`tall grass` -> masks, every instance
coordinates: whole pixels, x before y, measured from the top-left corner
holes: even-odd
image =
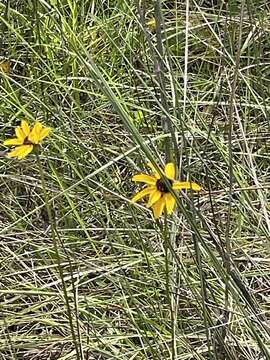
[[[1,35],[0,62],[10,61],[11,72],[0,72],[1,140],[8,138],[22,118],[38,119],[54,129],[38,160],[32,155],[21,161],[5,158],[5,147],[1,149],[0,237],[1,245],[0,320],[1,324],[0,351],[1,359],[185,359],[227,359],[254,360],[269,359],[269,187],[269,30],[269,6],[263,1],[233,1],[216,4],[211,1],[110,1],[36,0],[25,2],[9,1],[0,3]],[[131,181],[132,174],[148,171],[144,165],[149,160],[158,167],[170,160],[177,164],[179,179],[195,181],[205,188],[199,195],[190,192],[175,194],[178,209],[173,216],[155,221],[143,203],[133,205],[129,199],[138,188]]]

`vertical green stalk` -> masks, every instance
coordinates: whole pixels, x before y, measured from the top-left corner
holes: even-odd
[[[213,357],[211,349],[211,344],[209,330],[209,319],[207,307],[206,302],[207,295],[206,288],[206,281],[205,276],[202,265],[201,258],[201,253],[199,243],[197,238],[195,234],[193,236],[193,240],[197,266],[199,273],[201,288],[202,309],[203,315],[203,321],[205,330],[206,342],[207,340],[208,353],[209,359],[213,359]]]
[[[162,113],[160,117],[163,130],[164,134],[170,133],[171,137],[164,140],[165,156],[165,163],[169,162],[173,160],[173,157],[171,145],[173,142],[173,150],[176,157],[175,161],[177,165],[179,161],[178,156],[179,152],[177,142],[173,125],[171,119],[169,115],[170,111],[170,106],[167,101],[168,95],[166,91],[166,69],[164,61],[164,57],[165,57],[163,41],[164,31],[164,21],[163,19],[160,0],[157,0],[154,7],[156,26],[156,44],[152,41],[146,24],[144,11],[141,7],[138,0],[137,0],[136,4],[139,15],[140,22],[147,42],[153,57],[154,69],[157,85],[158,83],[159,98],[162,109]]]
[[[242,37],[242,31],[244,11],[244,5],[245,1],[242,1],[241,5],[240,16],[240,21],[239,34],[235,66],[231,88],[231,93],[229,103],[229,110],[228,133],[228,152],[229,174],[229,201],[227,215],[227,219],[225,239],[226,243],[226,256],[225,265],[227,272],[225,287],[225,298],[224,305],[225,309],[223,319],[223,324],[229,323],[229,315],[230,317],[229,308],[229,279],[230,275],[229,271],[231,267],[231,261],[232,263],[231,254],[232,249],[231,244],[231,227],[232,205],[233,200],[232,198],[234,177],[233,172],[233,162],[232,139],[233,125],[234,107],[236,88],[237,84],[238,74],[240,63],[240,57]],[[225,343],[226,331],[227,325],[224,325],[223,336],[223,340]],[[222,354],[221,359],[226,359]]]
[[[171,239],[170,233],[168,227],[167,214],[165,209],[164,221],[163,232],[164,244],[165,254],[166,288],[166,294],[167,302],[169,306],[170,313],[171,331],[171,360],[177,359],[176,333],[175,335],[176,329],[176,314],[174,294],[175,293],[174,288],[174,271],[170,271],[173,269],[172,264],[174,259],[173,252],[174,249],[172,243],[170,243]]]
[[[162,37],[165,32],[164,26],[164,22],[162,14],[161,4],[160,0],[157,0],[155,4],[156,35],[157,39],[157,55],[155,67],[156,68],[157,78],[160,88],[160,98],[162,107],[166,110],[166,114],[162,114],[162,120],[163,132],[171,134],[171,138],[166,138],[164,146],[165,146],[166,163],[172,161],[171,146],[171,142],[173,143],[174,153],[175,157],[178,153],[179,155],[177,142],[173,126],[171,119],[168,115],[170,111],[170,107],[167,100],[166,85],[165,71],[164,60],[165,53],[164,52],[163,39]],[[176,159],[177,165],[180,159]]]
[[[76,352],[76,356],[77,360],[83,359],[83,356],[81,348],[78,344],[75,333],[73,325],[72,314],[65,282],[64,277],[63,271],[61,265],[61,261],[59,252],[58,247],[56,235],[57,235],[57,231],[51,209],[46,188],[44,173],[43,169],[38,152],[36,154],[36,158],[41,181],[44,198],[47,213],[50,225],[52,241],[53,241],[53,245],[56,256],[56,260],[61,280],[63,291],[64,296],[67,308],[67,312],[72,338],[75,348]]]
[[[155,4],[156,31],[157,43],[157,49],[158,53],[156,61],[155,67],[157,78],[160,88],[160,100],[163,108],[168,112],[168,104],[166,98],[166,89],[164,71],[165,71],[164,62],[164,52],[162,40],[162,22],[161,7],[160,0],[157,0]],[[165,149],[166,163],[171,161],[171,152],[170,139],[166,138],[164,143]],[[170,120],[166,114],[162,114],[162,125],[164,133],[168,133],[170,128]]]

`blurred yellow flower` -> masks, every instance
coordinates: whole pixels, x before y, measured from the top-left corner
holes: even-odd
[[[146,22],[147,27],[151,30],[155,30],[156,28],[156,22],[155,18],[154,18],[150,19],[150,20]]]
[[[162,214],[165,209],[167,214],[172,214],[174,210],[176,202],[167,185],[156,170],[152,163],[146,164],[153,170],[154,174],[153,176],[148,175],[144,174],[139,174],[132,177],[132,180],[136,182],[142,182],[148,185],[142,190],[135,195],[132,199],[133,202],[136,202],[145,196],[149,196],[147,207],[152,208],[155,219],[159,218]],[[193,182],[185,182],[175,181],[175,165],[172,163],[166,163],[164,171],[165,172],[161,171],[166,178],[168,182],[173,190],[181,190],[190,189],[194,191],[201,191],[203,187]]]
[[[0,64],[0,72],[9,73],[10,71],[10,61],[5,61],[1,63]]]
[[[20,125],[15,130],[16,138],[12,138],[4,141],[3,145],[12,146],[16,146],[12,151],[8,153],[8,157],[17,157],[18,159],[22,159],[32,152],[35,148],[39,146],[43,139],[47,137],[51,131],[51,128],[45,127],[39,122],[36,122],[32,129],[31,129],[26,120],[22,120]]]

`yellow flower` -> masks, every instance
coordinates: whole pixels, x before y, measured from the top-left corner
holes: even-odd
[[[146,24],[149,29],[151,30],[155,30],[156,28],[156,22],[155,18],[150,19],[149,22],[148,20]]]
[[[40,122],[37,122],[31,130],[26,120],[22,120],[20,125],[15,130],[16,138],[12,138],[4,141],[3,145],[11,146],[15,146],[15,149],[8,153],[8,157],[16,157],[19,159],[26,157],[30,153],[41,143],[43,139],[49,135],[51,128],[44,127]]]
[[[3,61],[5,62],[1,62],[0,65],[0,72],[9,73],[10,71],[10,61]]]
[[[136,202],[145,196],[149,196],[147,207],[152,208],[154,215],[155,220],[160,217],[165,209],[167,214],[172,214],[174,210],[176,201],[172,194],[170,193],[169,188],[151,163],[146,164],[150,166],[154,173],[154,175],[152,176],[144,174],[140,174],[133,176],[132,180],[136,182],[142,182],[148,185],[142,190],[135,195],[132,199],[133,202]],[[194,191],[201,191],[203,187],[193,182],[185,182],[175,181],[175,167],[173,163],[166,163],[164,171],[165,172],[161,171],[166,178],[168,182],[171,186],[173,190],[179,190],[190,189]]]

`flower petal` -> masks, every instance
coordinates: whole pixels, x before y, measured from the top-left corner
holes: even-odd
[[[30,133],[30,128],[26,120],[22,120],[21,123],[21,129],[22,129],[25,136],[26,138]]]
[[[24,141],[26,137],[21,127],[16,127],[15,132],[16,135],[19,140],[21,140],[22,144],[23,142]]]
[[[38,144],[40,141],[40,135],[42,128],[42,124],[39,122],[37,122],[34,126],[28,137],[29,141],[34,144]]]
[[[159,190],[156,190],[152,192],[150,196],[148,201],[147,206],[149,208],[161,198],[162,194]]]
[[[131,201],[136,202],[145,196],[149,195],[151,192],[155,191],[156,188],[153,186],[149,187],[148,187],[142,190],[136,194],[135,194],[131,200]]]
[[[190,189],[194,191],[201,191],[202,189],[202,187],[196,183],[192,182],[183,182],[175,181],[172,186],[173,190],[179,190]]]
[[[8,139],[3,142],[3,145],[11,146],[14,145],[23,145],[23,141],[22,139],[14,138],[10,138],[12,139]]]
[[[169,215],[173,213],[175,205],[176,202],[174,197],[170,193],[166,193],[165,195],[164,193],[164,198],[166,206],[167,214]]]
[[[29,145],[24,145],[19,154],[18,155],[18,159],[21,159],[25,157],[30,153],[31,153],[33,149],[33,145],[31,144]]]
[[[158,179],[160,179],[161,178],[159,174],[154,166],[150,161],[149,163],[148,161],[147,166],[151,168],[154,173],[154,176]]]
[[[46,137],[48,136],[51,131],[51,128],[47,127],[44,127],[40,132],[39,137],[39,141],[41,141]]]
[[[33,145],[20,145],[22,146],[17,146],[14,150],[9,153],[8,152],[8,157],[18,157],[18,159],[21,159],[27,156],[33,149]]]
[[[153,204],[152,208],[153,210],[154,218],[157,219],[161,216],[165,205],[165,202],[164,197],[162,197],[154,204]]]
[[[175,165],[172,163],[167,163],[165,166],[165,174],[168,179],[173,180],[175,179]]]
[[[21,146],[19,146],[17,147],[6,155],[9,157],[17,157],[18,153],[19,153],[20,149]],[[24,146],[23,144],[22,146]]]
[[[139,174],[132,177],[132,179],[133,181],[138,182],[143,182],[150,185],[155,185],[157,180],[154,176],[150,176],[145,174]]]

